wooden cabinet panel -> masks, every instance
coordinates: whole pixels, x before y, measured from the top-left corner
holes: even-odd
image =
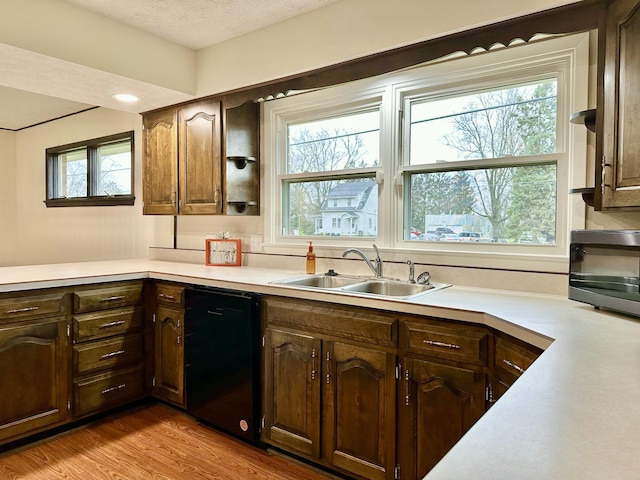
[[[179,111],[179,149],[180,213],[189,214],[222,214],[222,184],[221,143],[222,127],[220,119],[220,101],[209,100],[187,106]]]
[[[640,90],[637,86],[640,82],[640,0],[617,0],[610,3],[607,8],[607,19],[604,76],[603,155],[602,163],[598,168],[600,175],[596,175],[596,187],[601,187],[596,195],[601,194],[601,208],[622,207],[640,207],[640,138],[637,133],[640,122]]]
[[[263,302],[265,313],[269,319],[270,324],[288,327],[370,343],[386,346],[395,346],[397,342],[398,315],[371,310],[363,314],[363,308],[353,307],[291,299],[281,299],[270,297]]]
[[[0,299],[0,320],[12,321],[43,316],[65,315],[66,305],[64,301],[65,291],[57,291],[53,293],[37,293],[22,295],[17,295]]]
[[[58,318],[0,324],[0,377],[2,381],[2,393],[0,397],[0,442],[57,424],[65,420],[68,414],[67,403],[67,352],[66,319]]]
[[[111,408],[141,397],[144,393],[143,368],[140,364],[129,368],[111,371],[91,376],[85,376],[74,380],[74,412],[77,417]]]
[[[323,424],[324,454],[329,463],[342,469],[372,480],[393,478],[395,461],[395,354],[342,343],[325,341],[326,349],[324,356]]]
[[[398,390],[399,418],[398,430],[399,440],[398,450],[403,478],[422,478],[449,450],[480,417],[485,412],[485,396],[486,376],[482,367],[447,365],[430,360],[411,358],[404,358],[402,362],[403,370],[401,385]]]
[[[468,325],[443,325],[443,322],[439,322],[429,319],[429,321],[419,322],[404,321],[402,330],[403,344],[407,351],[457,361],[482,365],[487,365],[488,348],[490,336],[488,330]]]
[[[81,313],[91,311],[96,311],[130,306],[142,303],[142,282],[134,282],[136,283],[114,285],[112,286],[101,286],[97,288],[84,290],[78,290],[74,292],[74,313]]]
[[[74,315],[72,320],[73,324],[73,333],[74,343],[103,338],[114,335],[118,335],[141,330],[143,323],[143,317],[144,311],[142,307],[127,307],[116,309],[113,311],[103,311]]]
[[[184,295],[184,286],[178,285],[159,283],[155,285],[156,297],[156,303],[161,304],[165,304],[177,308],[181,308],[184,304],[183,293]]]
[[[267,327],[265,335],[265,351],[264,398],[263,405],[265,420],[263,436],[268,442],[292,452],[320,459],[320,392],[321,370],[321,341],[308,335],[287,332]]]
[[[75,345],[73,349],[73,364],[75,374],[82,375],[102,370],[117,368],[130,363],[141,362],[143,353],[142,334],[130,334],[115,337],[104,340]]]
[[[178,125],[176,109],[168,109],[143,115],[143,122],[143,210],[143,214],[157,214],[174,215],[178,213],[178,137],[177,133]]]
[[[185,405],[184,390],[184,348],[183,337],[184,309],[167,307],[163,305],[157,305],[155,313],[154,327],[155,339],[155,361],[153,394],[157,397],[181,406]]]

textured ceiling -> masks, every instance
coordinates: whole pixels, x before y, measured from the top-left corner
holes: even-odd
[[[139,112],[188,100],[189,95],[156,85],[152,81],[144,82],[70,62],[0,43],[0,129],[19,130],[96,106],[102,106],[124,111]],[[264,27],[324,6],[338,0],[61,0],[70,6],[107,18],[191,49],[197,50]],[[143,92],[143,102],[127,106],[112,100],[111,95],[119,91]],[[2,14],[11,18],[11,8],[3,8]],[[36,9],[32,15],[39,15]]]
[[[333,2],[333,0],[111,0],[63,0],[68,3],[87,9],[184,46],[197,50],[301,14]]]

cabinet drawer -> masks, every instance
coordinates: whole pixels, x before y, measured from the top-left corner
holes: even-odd
[[[507,339],[497,336],[495,343],[495,365],[509,372],[517,377],[523,374],[526,369],[537,359],[541,352],[539,352],[527,349]]]
[[[397,346],[397,319],[395,315],[361,308],[341,306],[319,302],[305,301],[289,299],[268,298],[263,304],[268,325],[276,325],[308,331],[386,346]]]
[[[143,311],[142,307],[125,307],[125,308],[104,312],[99,312],[74,315],[73,320],[74,343],[116,335],[139,330],[141,329],[143,322]]]
[[[483,329],[467,326],[447,326],[440,324],[435,325],[424,323],[405,321],[403,325],[403,344],[407,351],[456,361],[481,365],[487,365],[489,337],[489,332]]]
[[[74,374],[81,375],[96,371],[112,368],[140,361],[142,358],[143,347],[141,334],[129,334],[131,335],[115,337],[105,340],[89,342],[73,346],[73,358]]]
[[[184,287],[180,286],[164,284],[156,284],[156,302],[159,304],[164,304],[177,306],[179,307],[183,305],[183,297]]]
[[[144,391],[143,374],[142,366],[109,372],[74,381],[74,414],[78,416],[97,411],[108,409],[141,397]]]
[[[0,320],[19,320],[25,318],[44,316],[60,315],[64,315],[66,310],[64,300],[65,292],[56,292],[56,293],[36,295],[20,296],[5,298],[0,298]]]
[[[135,305],[142,302],[142,283],[119,285],[86,290],[79,290],[74,292],[74,312],[79,313]]]

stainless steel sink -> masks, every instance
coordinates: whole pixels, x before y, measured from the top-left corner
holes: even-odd
[[[408,299],[429,292],[448,287],[449,284],[423,284],[403,282],[398,280],[379,278],[367,278],[341,275],[333,276],[321,274],[312,276],[298,277],[276,281],[270,283],[308,289],[322,289],[330,291],[369,296],[399,298]]]
[[[334,276],[322,274],[313,276],[299,277],[272,282],[270,283],[294,286],[320,288],[326,289],[337,288],[363,282],[365,279],[362,277],[338,275]]]
[[[379,280],[371,280],[347,286],[342,289],[346,291],[365,293],[385,296],[402,297],[411,296],[431,290],[435,288],[434,285],[429,284],[425,285],[419,284],[414,284],[403,282]]]

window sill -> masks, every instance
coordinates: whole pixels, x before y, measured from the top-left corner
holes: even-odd
[[[132,206],[135,202],[135,197],[131,196],[126,196],[122,197],[93,197],[95,198],[51,199],[45,200],[44,202],[48,208],[53,207],[72,207],[95,206]]]

